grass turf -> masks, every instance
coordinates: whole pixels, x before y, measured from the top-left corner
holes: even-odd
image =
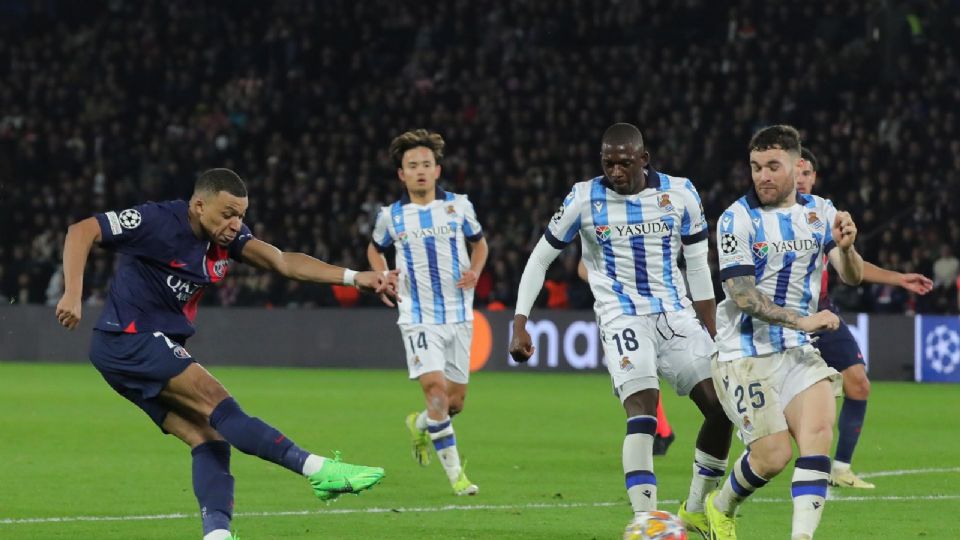
[[[345,461],[386,467],[385,483],[359,497],[347,496],[329,506],[314,499],[305,480],[272,464],[234,452],[232,469],[236,479],[235,527],[242,539],[291,538],[618,538],[631,514],[624,490],[620,455],[625,419],[604,375],[474,373],[465,413],[454,421],[461,455],[467,460],[469,477],[482,488],[478,497],[455,498],[437,461],[422,469],[412,460],[403,417],[422,406],[418,388],[401,371],[285,369],[216,367],[211,369],[250,414],[263,418],[302,446],[325,456],[341,449]],[[0,538],[90,538],[105,539],[200,538],[202,534],[191,485],[189,452],[179,441],[161,434],[143,413],[115,394],[89,365],[0,363]],[[855,469],[862,473],[911,470],[905,474],[875,477],[878,489],[833,491],[817,538],[956,538],[960,519],[954,511],[960,499],[960,472],[954,443],[959,426],[960,389],[950,386],[874,382],[866,425],[855,459]],[[655,459],[661,507],[674,513],[689,484],[692,447],[699,421],[693,404],[666,391],[665,406],[678,438],[666,457]],[[790,537],[789,468],[742,507],[738,531],[743,540]],[[916,469],[949,469],[942,473]],[[735,442],[732,457],[742,449]]]

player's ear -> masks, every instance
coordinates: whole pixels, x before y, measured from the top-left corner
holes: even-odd
[[[437,164],[435,168],[436,169],[435,174],[435,179],[439,178],[439,177],[441,174],[442,169],[441,165]]]
[[[401,167],[400,166],[397,170],[397,175],[400,181],[403,182],[404,180],[403,168]]]

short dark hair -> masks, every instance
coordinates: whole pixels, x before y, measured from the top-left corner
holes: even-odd
[[[406,151],[419,147],[424,147],[430,149],[434,155],[435,161],[439,164],[443,157],[443,150],[445,146],[445,142],[440,134],[423,129],[417,129],[405,132],[393,139],[389,147],[389,153],[395,164],[398,168],[402,167],[402,159]]]
[[[603,144],[631,146],[642,149],[644,145],[643,137],[639,129],[635,125],[628,123],[616,123],[606,129],[601,140]]]
[[[754,134],[749,143],[748,147],[748,151],[763,151],[773,149],[779,149],[799,155],[802,150],[799,133],[794,127],[782,124],[765,127]]]
[[[214,168],[206,171],[201,174],[195,182],[194,193],[218,194],[221,190],[237,197],[247,197],[247,188],[240,176],[230,169],[222,168]]]
[[[801,157],[806,161],[810,163],[813,171],[816,172],[818,171],[818,161],[816,157],[806,146],[801,149]]]

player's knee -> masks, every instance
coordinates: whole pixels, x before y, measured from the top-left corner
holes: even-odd
[[[870,393],[871,385],[869,380],[864,373],[858,373],[853,376],[845,380],[844,389],[845,396],[848,398],[860,400],[866,400]]]

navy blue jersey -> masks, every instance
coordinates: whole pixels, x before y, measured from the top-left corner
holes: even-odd
[[[100,226],[103,247],[116,251],[119,259],[103,312],[95,327],[108,332],[151,333],[158,331],[185,339],[196,331],[193,324],[198,303],[207,285],[221,281],[227,273],[231,259],[240,260],[243,247],[253,236],[245,225],[228,247],[222,247],[208,240],[196,238],[188,220],[188,202],[181,200],[156,203],[151,202],[118,212],[99,213],[95,216]]]

